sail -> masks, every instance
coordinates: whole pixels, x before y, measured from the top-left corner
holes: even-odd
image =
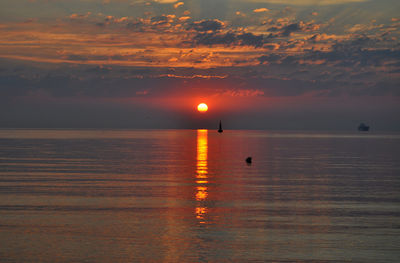
[[[218,132],[221,133],[223,132],[222,127],[221,121],[220,119]]]

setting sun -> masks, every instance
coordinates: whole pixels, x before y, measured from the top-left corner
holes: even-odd
[[[200,103],[197,107],[198,111],[201,112],[205,112],[209,109],[208,108],[207,104],[203,103]]]

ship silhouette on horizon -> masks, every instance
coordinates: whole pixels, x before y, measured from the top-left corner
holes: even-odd
[[[361,123],[358,127],[358,131],[369,131],[370,126],[365,125],[367,124]]]

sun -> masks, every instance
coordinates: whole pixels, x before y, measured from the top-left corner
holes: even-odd
[[[203,103],[201,103],[197,106],[197,110],[200,112],[205,112],[209,109],[208,108],[207,104]]]

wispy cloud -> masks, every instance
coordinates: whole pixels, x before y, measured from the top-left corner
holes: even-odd
[[[254,9],[253,12],[256,13],[268,12],[270,10],[266,8],[256,8],[258,9]]]
[[[174,7],[175,9],[179,7],[184,5],[184,2],[179,2],[175,4],[174,3]]]

